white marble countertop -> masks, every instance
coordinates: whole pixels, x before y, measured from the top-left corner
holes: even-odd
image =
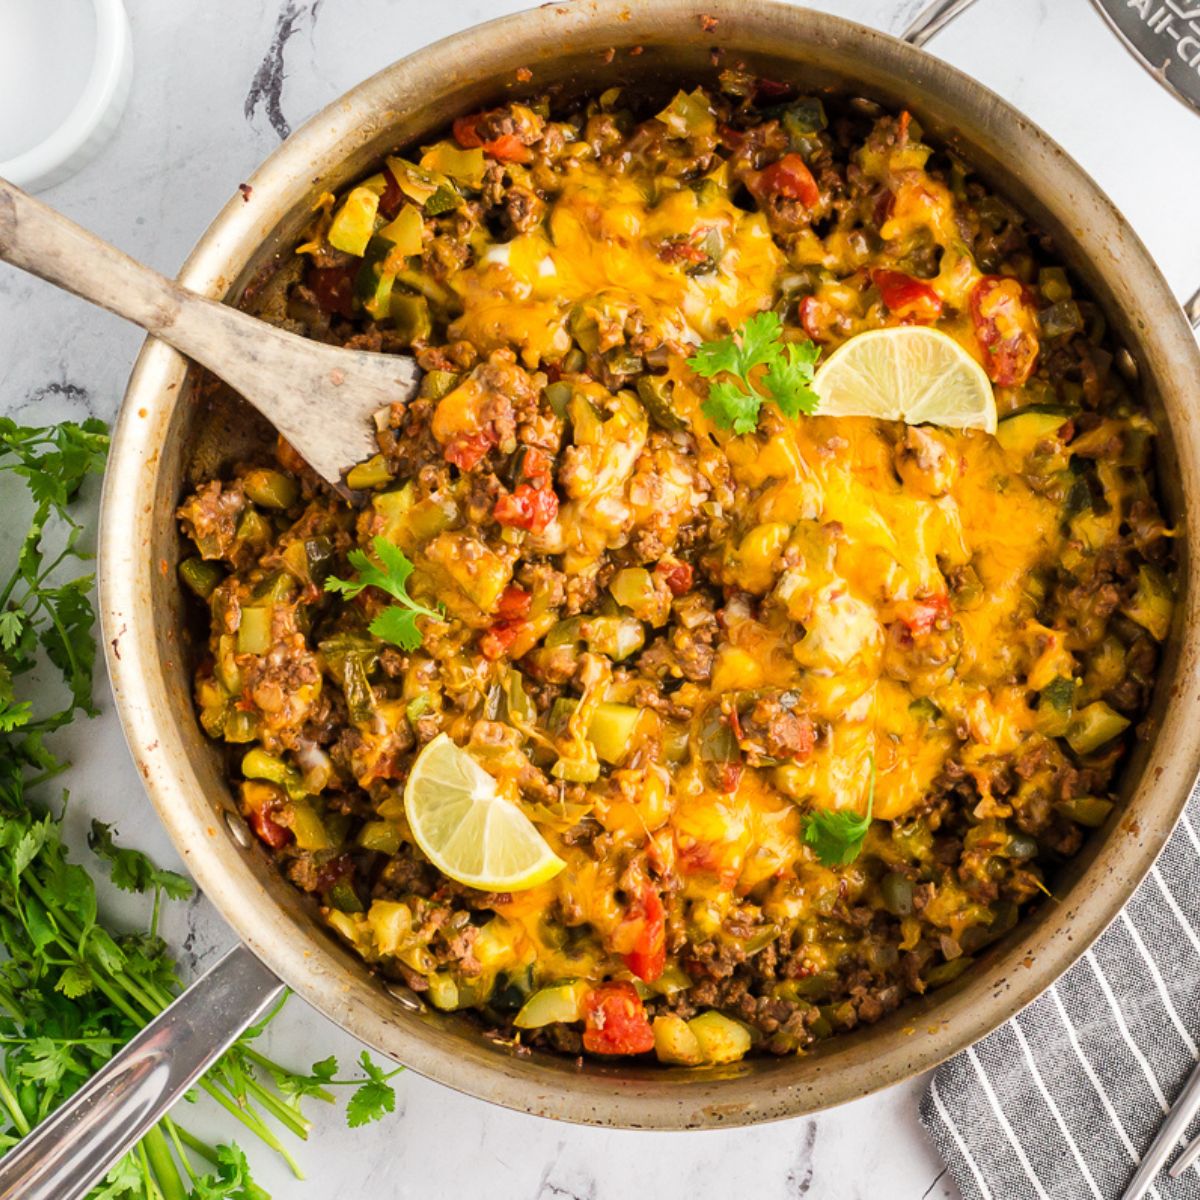
[[[158,269],[172,275],[226,198],[289,129],[384,64],[450,32],[525,5],[520,0],[207,0],[200,5],[128,0],[133,25],[136,71],[129,107],[115,140],[77,176],[46,193],[44,199]],[[827,1200],[926,1200],[956,1195],[915,1121],[921,1079],[811,1119],[706,1134],[654,1135],[576,1128],[501,1111],[410,1075],[400,1077],[397,1116],[365,1131],[347,1132],[339,1112],[320,1112],[313,1143],[300,1153],[310,1179],[303,1187],[269,1165],[260,1174],[276,1196],[323,1199],[488,1196],[500,1200],[621,1200],[632,1195]],[[1192,201],[1200,194],[1200,121],[1173,102],[1128,58],[1085,0],[984,0],[936,41],[935,50],[1028,113],[1072,152],[1124,210],[1181,297],[1200,285],[1200,227]],[[0,411],[31,423],[92,414],[111,420],[142,336],[131,327],[26,277],[0,267]],[[151,812],[122,739],[105,683],[98,681],[99,719],[68,731],[75,825],[94,815],[117,823],[125,837],[167,863],[176,857]],[[357,1053],[352,1041],[295,1000],[271,1035],[276,1056],[301,1065],[336,1050],[347,1062]],[[232,943],[232,934],[201,898],[173,910],[165,930],[191,971]],[[815,5],[896,32],[921,8],[921,0],[816,0]]]

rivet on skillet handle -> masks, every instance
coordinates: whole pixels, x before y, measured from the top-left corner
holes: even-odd
[[[138,1034],[79,1091],[0,1160],[0,1200],[79,1200],[171,1107],[208,1068],[281,995],[284,985],[244,946],[238,945]]]

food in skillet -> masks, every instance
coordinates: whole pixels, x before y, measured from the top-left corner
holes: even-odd
[[[425,371],[420,397],[385,420],[378,455],[350,475],[368,502],[357,512],[323,487],[289,449],[200,485],[178,514],[197,551],[180,569],[212,619],[195,689],[203,728],[227,746],[244,814],[294,884],[314,896],[331,926],[381,973],[528,1046],[694,1064],[800,1050],[952,980],[1052,887],[1053,872],[1112,811],[1114,775],[1142,719],[1171,615],[1170,540],[1153,497],[1150,420],[1115,368],[1103,319],[1019,213],[922,140],[916,121],[726,72],[719,91],[680,93],[657,115],[636,114],[616,89],[557,114],[543,100],[475,114],[338,197],[324,196],[303,245],[258,303],[307,335],[358,347],[416,353]],[[966,391],[931,390],[901,421],[831,412],[901,412],[869,372],[927,382],[938,354]]]

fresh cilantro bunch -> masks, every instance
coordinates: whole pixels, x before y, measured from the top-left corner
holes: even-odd
[[[95,642],[90,573],[74,574],[85,531],[70,509],[85,479],[102,471],[109,438],[99,421],[30,429],[0,417],[0,503],[7,519],[0,538],[0,890],[0,1155],[31,1131],[175,998],[180,989],[175,962],[158,932],[161,900],[190,897],[193,888],[185,876],[157,867],[144,853],[117,845],[110,827],[94,821],[88,842],[119,889],[153,896],[149,919],[141,929],[116,933],[103,922],[93,875],[71,858],[63,839],[63,823],[38,798],[39,785],[65,767],[43,740],[82,712],[91,716]],[[352,1087],[347,1122],[356,1127],[395,1109],[392,1076],[363,1053],[361,1077],[338,1079],[336,1059],[325,1059],[305,1075],[264,1057],[253,1045],[280,1008],[250,1030],[202,1077],[196,1088],[301,1174],[281,1134],[306,1138],[313,1124],[300,1108],[301,1096],[332,1102],[334,1087]],[[235,1144],[210,1145],[188,1131],[172,1113],[151,1130],[90,1193],[89,1200],[270,1200],[254,1181],[245,1154]],[[57,703],[42,703],[53,689],[42,681],[36,697],[21,687],[34,667],[53,666],[64,685]],[[30,514],[22,536],[21,511]]]
[[[413,565],[404,553],[384,537],[376,536],[372,543],[379,565],[373,562],[362,549],[349,551],[348,560],[358,573],[358,580],[348,581],[333,577],[326,579],[325,591],[338,593],[349,599],[359,595],[366,587],[375,586],[389,595],[398,603],[387,606],[369,624],[370,633],[407,651],[416,650],[422,643],[422,635],[416,623],[417,616],[422,615],[438,620],[442,617],[441,610],[422,605],[408,594],[407,582],[413,571]]]
[[[870,756],[869,764],[868,804],[866,814],[861,817],[851,812],[817,809],[805,815],[803,822],[804,841],[814,849],[820,861],[826,866],[848,865],[857,859],[871,824],[872,818],[876,775],[874,757]]]
[[[769,399],[789,418],[816,413],[820,397],[810,388],[820,350],[812,341],[783,342],[781,317],[771,310],[749,318],[733,335],[701,345],[687,362],[696,373],[712,381],[701,411],[718,425],[742,436],[756,429],[760,407]],[[754,373],[764,366],[765,372]]]

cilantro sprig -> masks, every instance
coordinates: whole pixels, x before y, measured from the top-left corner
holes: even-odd
[[[783,342],[781,317],[771,310],[747,319],[738,331],[722,339],[702,344],[687,361],[694,371],[711,382],[701,411],[718,425],[742,436],[755,430],[761,406],[767,400],[773,401],[784,415],[790,418],[816,413],[820,400],[811,385],[820,350],[812,341]]]
[[[866,814],[862,816],[843,810],[816,809],[805,815],[803,822],[804,841],[813,848],[824,866],[848,865],[856,860],[861,850],[872,820],[876,773],[873,754],[869,759],[868,801]]]
[[[75,860],[66,844],[63,817],[47,810],[40,794],[46,781],[66,767],[45,741],[47,735],[94,709],[92,694],[95,637],[90,574],[75,575],[86,530],[75,516],[75,502],[86,478],[101,472],[109,438],[100,421],[30,429],[0,417],[0,503],[6,519],[0,534],[0,939],[0,1156],[47,1117],[180,993],[176,964],[158,929],[160,901],[191,896],[191,881],[157,865],[143,852],[119,845],[110,826],[94,821],[89,844],[121,890],[153,896],[151,918],[139,927],[118,933],[104,922],[94,873]],[[363,1056],[360,1075],[338,1080],[334,1058],[300,1074],[266,1057],[253,1044],[279,1012],[283,1002],[232,1046],[197,1084],[195,1093],[214,1100],[228,1119],[276,1153],[300,1175],[285,1138],[306,1138],[314,1124],[298,1105],[301,1095],[331,1103],[333,1087],[353,1087],[346,1120],[355,1127],[395,1109],[390,1072]],[[268,1200],[238,1144],[210,1144],[188,1131],[178,1110],[160,1121],[93,1189],[89,1200]]]
[[[362,549],[350,550],[348,561],[358,574],[358,579],[350,581],[331,576],[325,583],[325,589],[350,599],[358,595],[367,587],[377,587],[398,602],[383,609],[369,624],[370,632],[379,638],[411,652],[422,644],[422,634],[416,622],[417,617],[423,615],[440,621],[443,611],[420,604],[407,593],[407,582],[413,571],[413,565],[404,553],[384,537],[376,536],[372,543],[379,565],[373,562]]]

